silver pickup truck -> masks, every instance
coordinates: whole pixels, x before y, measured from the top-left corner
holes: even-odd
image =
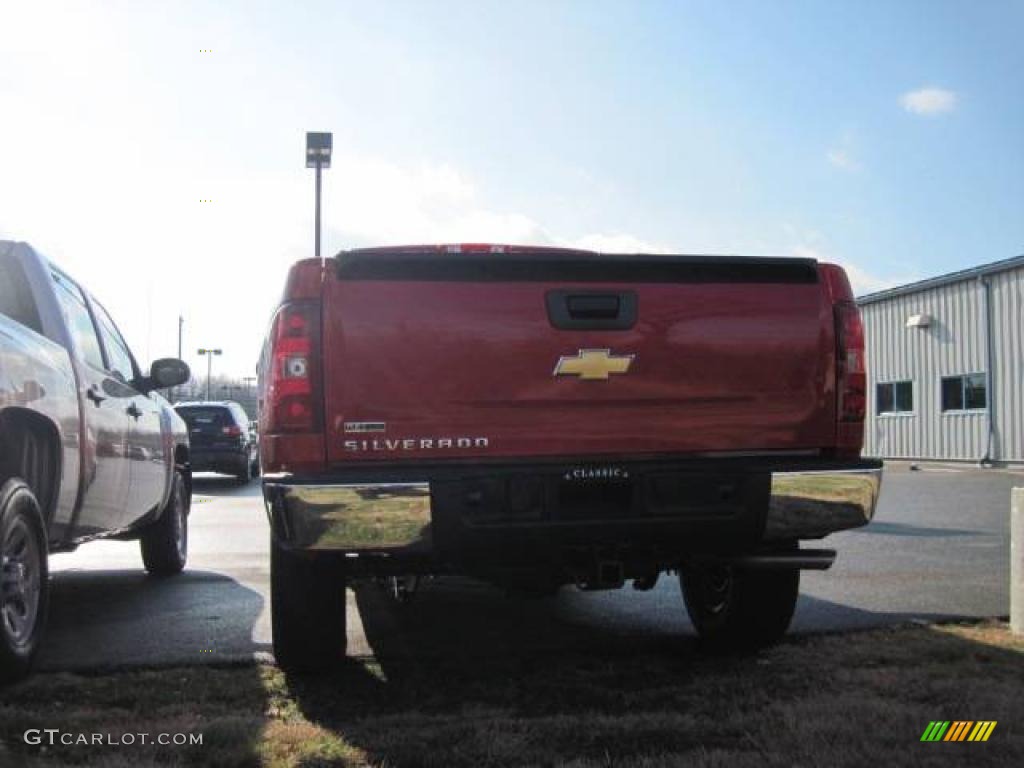
[[[184,423],[156,390],[181,384],[190,377],[186,363],[170,358],[155,361],[144,376],[110,315],[83,287],[25,243],[0,241],[0,683],[26,675],[40,644],[48,605],[48,553],[74,550],[81,543],[100,538],[139,539],[145,568],[155,576],[181,572],[187,557],[187,521],[191,492],[188,439]]]

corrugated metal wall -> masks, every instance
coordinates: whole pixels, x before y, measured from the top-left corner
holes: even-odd
[[[993,325],[993,387],[995,391],[993,455],[996,459],[1007,461],[1024,461],[1024,269],[1017,269],[990,276]]]
[[[986,372],[982,287],[977,278],[861,305],[866,334],[868,373],[868,414],[865,429],[865,455],[882,457],[977,461],[985,454],[986,416],[984,412],[941,412],[941,377]],[[993,378],[989,400],[993,404],[994,432],[992,460],[1024,462],[1024,365],[1022,361],[1024,269],[1016,269],[989,276],[991,294]],[[877,415],[875,399],[877,382],[912,380],[914,407],[913,413]],[[928,328],[906,327],[907,318],[920,313],[932,316]]]

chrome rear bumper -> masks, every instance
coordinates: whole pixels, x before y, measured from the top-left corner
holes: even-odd
[[[265,481],[264,492],[275,535],[291,548],[328,551],[397,553],[429,555],[433,549],[431,489],[429,483],[386,483],[290,484],[285,479]],[[817,538],[839,531],[863,526],[873,519],[879,496],[882,472],[880,468],[773,473],[768,511],[762,538],[767,542]],[[634,524],[650,527],[674,524],[679,520],[643,518]],[[543,528],[545,523],[536,520],[536,527]],[[528,522],[517,528],[531,527]]]
[[[432,547],[431,526],[431,496],[429,483],[398,484],[394,483],[315,485],[293,485],[264,483],[264,492],[274,529],[290,546],[298,549],[358,551],[403,551],[429,553]]]
[[[773,473],[769,508],[765,523],[764,540],[770,541],[820,538],[834,532],[863,526],[873,520],[881,488],[882,472],[881,467],[869,469],[817,471],[811,472]]]

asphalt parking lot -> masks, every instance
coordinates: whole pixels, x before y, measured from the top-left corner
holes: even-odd
[[[163,581],[145,576],[135,542],[100,542],[51,558],[52,600],[48,634],[39,661],[40,670],[77,669],[249,659],[270,654],[268,530],[257,481],[241,488],[230,479],[203,475],[196,480],[188,567],[184,575]],[[1024,485],[1024,474],[971,469],[910,471],[904,466],[888,467],[879,510],[872,526],[830,537],[824,544],[840,551],[836,566],[828,572],[805,572],[792,632],[832,632],[917,620],[1007,615],[1008,611],[1008,517],[1010,488]],[[513,598],[485,585],[463,580],[430,581],[409,605],[398,604],[376,585],[363,585],[348,593],[350,655],[449,652],[492,654],[507,650],[540,652],[586,645],[661,646],[693,637],[675,580],[664,576],[653,591],[582,592],[567,587],[552,599]]]

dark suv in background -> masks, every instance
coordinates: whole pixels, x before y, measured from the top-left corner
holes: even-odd
[[[233,475],[243,484],[259,473],[258,447],[256,438],[250,429],[250,420],[240,404],[230,401],[215,402],[189,402],[176,404],[175,409],[187,425],[191,449],[192,472],[210,471]]]

